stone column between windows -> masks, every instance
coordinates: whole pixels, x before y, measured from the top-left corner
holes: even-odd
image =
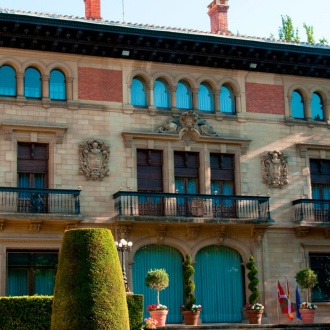
[[[171,107],[174,108],[176,107],[176,93],[177,87],[175,86],[171,87],[170,86],[171,98]]]
[[[192,91],[193,110],[198,110],[198,96],[199,88],[193,88]]]
[[[48,99],[50,98],[49,91],[49,84],[50,76],[48,75],[42,75],[42,99]]]
[[[148,87],[148,104],[150,107],[154,107],[154,95],[153,90],[154,92],[154,86],[153,84],[149,84]]]
[[[66,97],[68,101],[71,101],[73,98],[73,79],[72,77],[68,77],[66,80],[66,93],[67,93]]]
[[[324,101],[324,107],[323,111],[324,113],[324,119],[326,122],[330,120],[330,101],[326,101],[325,103]]]
[[[23,97],[24,95],[24,76],[26,76],[22,73],[17,73],[16,77],[17,79],[17,96],[19,97]]]
[[[235,109],[236,113],[241,113],[241,103],[240,94],[238,93],[234,93],[235,101],[234,99],[235,103]]]
[[[214,90],[214,104],[215,112],[220,112],[220,95],[221,89],[217,89],[219,90]]]
[[[305,111],[305,115],[306,119],[312,119],[311,116],[311,98],[306,98]]]

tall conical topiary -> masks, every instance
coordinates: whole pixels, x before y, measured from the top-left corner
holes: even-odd
[[[107,229],[77,229],[66,231],[64,234],[56,278],[53,305],[52,309],[51,330],[99,330],[104,329],[129,330],[129,321],[125,290],[120,262],[111,231]]]
[[[256,304],[260,295],[260,290],[259,292],[258,285],[259,281],[257,277],[258,270],[256,266],[255,265],[255,261],[253,256],[250,256],[248,263],[247,261],[246,268],[250,271],[247,275],[248,278],[250,282],[248,285],[248,287],[251,292],[251,294],[248,299],[250,304]]]
[[[196,299],[194,295],[195,287],[194,281],[192,279],[193,276],[195,271],[193,266],[192,265],[192,259],[190,255],[186,255],[186,260],[182,263],[183,267],[183,273],[184,279],[183,277],[184,285],[184,290],[185,302],[184,309],[188,311],[190,311],[192,307],[192,305],[196,304]]]

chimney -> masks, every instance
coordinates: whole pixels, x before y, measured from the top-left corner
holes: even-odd
[[[102,0],[84,0],[85,4],[85,18],[87,19],[100,20],[102,19],[100,13],[100,1]]]
[[[227,13],[229,8],[228,1],[229,0],[213,0],[208,6],[208,15],[210,16],[211,30],[212,33],[228,33],[228,22]]]

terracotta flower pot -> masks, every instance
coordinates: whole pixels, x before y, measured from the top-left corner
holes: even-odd
[[[200,315],[200,311],[195,312],[189,311],[182,311],[182,314],[184,319],[184,323],[187,325],[198,325],[199,315]]]
[[[309,324],[314,323],[314,319],[316,310],[314,309],[302,309],[298,310],[300,311],[302,318],[302,323],[305,324]]]
[[[247,316],[250,324],[261,324],[262,316],[264,310],[260,310],[255,309],[251,310],[246,310]]]
[[[168,314],[168,310],[157,310],[153,311],[149,311],[150,316],[158,322],[157,326],[165,326],[166,322],[167,314]]]

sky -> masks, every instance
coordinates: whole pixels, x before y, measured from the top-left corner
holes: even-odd
[[[287,15],[291,17],[294,27],[299,29],[300,41],[304,42],[307,40],[303,23],[314,27],[314,35],[316,41],[324,37],[330,42],[330,24],[329,20],[330,0],[229,0],[228,23],[229,30],[233,33],[254,37],[268,38],[272,35],[278,39],[278,30],[281,25],[281,16]],[[104,20],[156,25],[168,27],[193,29],[206,32],[210,31],[210,21],[207,6],[213,1],[209,0],[101,0],[101,15]],[[84,0],[0,0],[0,8],[64,15],[83,17],[85,13]]]

